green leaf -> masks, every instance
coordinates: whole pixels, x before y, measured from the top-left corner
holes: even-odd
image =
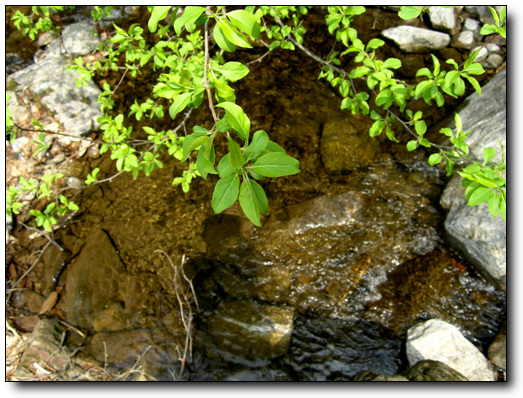
[[[172,6],[154,6],[152,11],[151,16],[149,19],[148,26],[149,30],[154,33],[155,32],[157,28],[158,22],[164,19],[167,15]]]
[[[233,129],[243,140],[247,140],[249,135],[250,125],[250,121],[245,113],[241,107],[231,102],[221,102],[215,106],[224,108],[226,113],[227,119],[229,123]]]
[[[189,103],[191,99],[191,93],[188,92],[180,94],[172,99],[172,104],[169,109],[169,113],[172,119],[175,119],[178,113],[182,111]]]
[[[194,23],[206,10],[205,8],[196,6],[186,6],[183,13],[174,23],[174,29],[179,36],[184,25]]]
[[[496,27],[492,25],[488,24],[484,24],[480,31],[481,36],[482,35],[489,35],[495,32],[496,31]]]
[[[235,173],[237,171],[231,166],[230,157],[230,153],[228,153],[224,156],[223,156],[218,165],[218,173],[220,177],[224,177],[231,174]]]
[[[465,76],[466,78],[473,87],[478,94],[479,95],[481,96],[482,90],[480,85],[478,81],[474,78],[470,76]]]
[[[241,79],[246,76],[249,72],[249,68],[241,63],[239,62],[227,62],[227,63],[214,69],[222,73],[223,76],[228,80],[234,82]]]
[[[268,212],[267,199],[262,187],[254,181],[245,178],[242,182],[239,195],[239,202],[241,207],[245,214],[252,223],[258,226],[261,226],[260,218],[260,214],[264,214]]]
[[[269,152],[269,153],[273,152],[277,152],[285,154],[286,152],[280,145],[272,141],[269,141],[267,145],[266,144],[265,152]]]
[[[299,173],[299,161],[285,154],[278,152],[271,152],[259,157],[255,164],[247,168],[261,175],[267,177],[278,177],[295,174]]]
[[[216,129],[218,132],[222,132],[223,133],[232,130],[232,128],[229,123],[226,117],[225,117],[221,119],[220,119],[216,125]]]
[[[260,27],[253,15],[249,12],[245,10],[236,10],[228,13],[227,12],[227,16],[232,23],[243,32],[253,37],[257,40],[259,39],[260,31]]]
[[[417,18],[421,13],[421,9],[415,6],[402,6],[399,11],[398,14],[399,17],[404,20],[408,20],[410,19]]]
[[[439,164],[442,160],[442,155],[439,153],[435,153],[430,155],[428,161],[429,165],[433,166]]]
[[[370,70],[368,67],[364,66],[360,66],[350,71],[349,76],[352,78],[356,78],[364,76],[368,74]]]
[[[182,163],[186,160],[194,149],[196,149],[207,142],[209,138],[207,135],[200,133],[196,133],[191,134],[184,139],[183,144],[183,152]]]
[[[407,149],[409,152],[414,150],[419,146],[418,142],[414,140],[410,140],[406,145]]]
[[[252,141],[246,149],[245,151],[246,161],[247,162],[252,159],[256,159],[265,149],[269,142],[269,138],[266,132],[262,130],[259,130],[254,133]]]
[[[212,204],[213,209],[216,214],[220,213],[231,206],[235,203],[239,193],[240,180],[237,174],[233,174],[224,177],[219,180],[216,185],[213,193]]]
[[[419,136],[423,136],[427,130],[427,126],[425,121],[423,120],[419,120],[415,122],[415,129],[416,131]]]
[[[230,152],[230,163],[232,168],[234,169],[238,169],[242,167],[245,163],[245,159],[244,158],[241,150],[238,144],[233,140],[232,140],[229,136],[228,141]]]
[[[476,206],[483,203],[488,200],[494,195],[495,195],[494,191],[490,188],[479,186],[479,187],[475,189],[468,199],[467,207],[468,206]]]
[[[373,137],[380,135],[386,124],[384,120],[378,120],[374,122],[369,130],[369,134],[372,138]]]
[[[480,75],[484,73],[485,71],[483,67],[480,63],[472,63],[472,64],[464,69],[464,73],[465,72],[468,74],[476,75]]]
[[[487,164],[490,160],[496,156],[496,150],[493,148],[489,147],[485,147],[483,150],[484,164]]]
[[[500,214],[501,210],[499,204],[499,199],[500,199],[498,195],[493,195],[488,201],[488,207],[492,217],[495,218]]]
[[[397,69],[401,67],[402,65],[401,60],[400,60],[396,58],[389,58],[383,62],[383,68],[390,68]]]
[[[380,39],[374,38],[369,41],[366,47],[366,51],[368,51],[372,49],[376,49],[384,45],[385,43],[384,41]]]
[[[230,42],[239,47],[246,48],[253,48],[248,41],[243,35],[238,33],[235,26],[233,26],[227,19],[222,18],[218,20],[218,25],[223,32],[225,36]]]
[[[434,76],[438,76],[440,71],[440,63],[438,59],[432,54],[431,55],[433,62],[434,66],[434,70],[433,72]]]
[[[219,47],[225,51],[230,52],[235,52],[236,48],[236,47],[233,43],[229,41],[223,32],[219,25],[216,25],[213,31],[213,36],[215,40]]]

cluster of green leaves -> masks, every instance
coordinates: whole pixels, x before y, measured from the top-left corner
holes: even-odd
[[[41,180],[36,180],[32,178],[27,179],[23,177],[19,177],[19,182],[17,186],[10,186],[6,191],[6,215],[14,214],[19,215],[25,206],[24,202],[31,200],[35,197],[38,201],[42,199],[51,200],[55,196],[55,200],[47,204],[43,212],[35,209],[30,209],[29,213],[34,216],[38,227],[43,227],[47,232],[52,232],[52,227],[58,222],[56,217],[64,217],[69,211],[73,212],[79,209],[75,203],[62,194],[57,194],[58,190],[54,188],[59,180],[65,177],[60,172],[53,174],[47,174],[42,176]]]
[[[481,28],[480,34],[485,35],[489,35],[493,33],[498,33],[504,38],[506,38],[506,6],[504,6],[499,15],[496,10],[489,6],[490,10],[496,25],[486,24]]]
[[[202,178],[207,179],[208,174],[217,174],[220,178],[215,187],[212,200],[212,206],[215,213],[220,213],[234,204],[238,199],[242,209],[249,220],[257,226],[261,225],[260,216],[268,212],[267,198],[264,189],[254,180],[263,180],[267,177],[273,178],[291,175],[299,173],[299,161],[286,154],[283,148],[269,139],[268,133],[260,129],[254,133],[250,142],[250,120],[239,106],[231,102],[222,102],[215,106],[225,109],[225,116],[218,122],[214,131],[210,131],[200,126],[194,126],[192,134],[188,135],[183,142],[183,156],[182,161],[187,159],[194,150],[198,151],[196,163],[196,169]],[[223,156],[215,169],[216,160],[213,142],[216,136],[221,133],[227,137],[229,152]],[[232,138],[231,130],[242,143],[242,147]]]
[[[23,35],[27,35],[33,40],[35,40],[36,36],[40,33],[52,30],[56,31],[58,30],[52,21],[50,16],[52,12],[57,12],[62,11],[66,8],[63,6],[32,6],[32,15],[26,15],[19,10],[17,10],[11,19],[13,20],[16,28],[21,31]]]
[[[463,177],[462,186],[466,187],[465,198],[468,202],[468,206],[476,206],[481,204],[487,202],[490,213],[495,218],[501,213],[504,220],[506,220],[506,179],[505,175],[506,169],[503,147],[500,142],[501,148],[501,159],[495,166],[491,160],[496,156],[496,149],[487,147],[483,151],[484,161],[482,164],[475,162],[457,173]]]

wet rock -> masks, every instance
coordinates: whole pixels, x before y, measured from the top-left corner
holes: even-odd
[[[450,37],[448,34],[434,31],[427,29],[404,25],[400,26],[386,29],[381,32],[382,36],[395,42],[400,49],[406,52],[424,52],[440,50],[448,46],[450,42]]]
[[[428,13],[433,28],[439,30],[443,30],[451,34],[456,33],[457,29],[457,25],[456,21],[455,12],[453,8],[446,8],[435,6],[429,8]]]
[[[506,222],[502,219],[501,215],[494,219],[490,214],[486,203],[479,206],[468,207],[464,198],[464,189],[460,185],[461,177],[456,175],[451,179],[440,200],[442,207],[450,209],[444,224],[446,238],[450,244],[472,263],[481,274],[497,287],[503,289],[506,285]],[[465,131],[474,130],[468,135],[468,140],[471,158],[481,163],[483,159],[483,147],[494,147],[497,152],[494,162],[501,160],[500,148],[497,139],[506,147],[506,70],[502,70],[485,86],[481,98],[475,92],[465,100],[464,105],[459,111]]]
[[[322,161],[327,171],[332,172],[339,172],[346,171],[360,167],[367,167],[376,163],[377,158],[380,148],[376,141],[371,139],[365,134],[370,126],[358,127],[348,120],[333,120],[328,122],[324,126],[321,141],[321,149]]]
[[[96,50],[98,46],[101,42],[100,38],[92,34],[95,26],[81,22],[79,23],[74,23],[65,27],[62,32],[62,38],[63,44],[66,50],[71,56],[76,57],[86,55]]]
[[[409,364],[412,368],[417,362],[424,360],[432,360],[439,361],[451,367],[472,381],[495,381],[494,373],[488,361],[475,346],[466,339],[456,327],[446,322],[436,319],[431,320],[415,325],[408,330],[407,335],[406,351]]]
[[[459,372],[446,364],[439,361],[429,360],[423,360],[416,363],[413,367],[402,373],[409,381],[470,381]]]
[[[506,323],[496,336],[494,340],[491,344],[488,350],[488,357],[491,362],[500,369],[507,370],[506,361],[507,350],[506,343],[507,338],[506,335]]]
[[[125,274],[125,268],[109,238],[103,230],[97,228],[91,234],[83,249],[73,263],[68,265],[66,271],[65,293],[60,301],[60,307],[66,319],[71,323],[79,327],[87,329],[92,327],[91,320],[96,317],[97,313],[103,311],[108,304],[120,301],[118,285],[121,275]]]
[[[102,116],[99,106],[96,102],[101,91],[91,80],[85,87],[78,87],[73,79],[78,77],[75,71],[67,72],[65,61],[60,58],[49,57],[39,63],[32,65],[9,76],[7,85],[14,87],[16,91],[28,89],[34,101],[39,103],[52,112],[64,128],[65,133],[79,136],[86,135],[90,132],[99,128],[98,118]]]
[[[371,371],[383,375],[392,376],[397,372],[400,364],[399,355],[401,344],[401,339],[389,330],[376,323],[359,319],[353,320],[345,320],[322,317],[308,319],[297,315],[289,352],[282,358],[285,365],[299,377],[299,381],[348,381],[361,371]]]
[[[291,308],[263,305],[247,301],[235,301],[224,304],[212,318],[209,327],[214,340],[220,350],[233,355],[252,359],[263,358],[269,359],[281,356],[288,350],[292,331],[294,310]]]

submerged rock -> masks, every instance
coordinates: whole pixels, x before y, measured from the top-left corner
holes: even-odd
[[[416,363],[413,367],[402,373],[409,381],[470,381],[459,372],[446,364],[439,361],[429,360],[423,360]]]
[[[488,361],[475,346],[466,339],[456,327],[446,322],[436,319],[431,320],[415,325],[408,330],[407,335],[406,351],[408,360],[411,367],[420,361],[429,359],[442,362],[459,372],[471,381],[494,381],[495,379],[493,370]]]
[[[507,345],[506,327],[506,323],[496,336],[494,340],[491,344],[488,350],[488,357],[493,364],[499,368],[506,371],[507,369],[506,362],[507,350],[506,343]]]
[[[244,301],[235,301],[224,304],[211,319],[209,325],[210,331],[217,346],[220,350],[233,355],[251,359],[264,358],[271,359],[282,355],[288,350],[293,326],[294,309],[290,308],[258,304],[254,302]]]

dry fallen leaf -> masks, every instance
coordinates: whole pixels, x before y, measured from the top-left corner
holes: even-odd
[[[43,314],[51,310],[55,305],[57,301],[58,297],[58,292],[54,291],[48,296],[48,297],[43,304],[40,310],[39,314]]]

